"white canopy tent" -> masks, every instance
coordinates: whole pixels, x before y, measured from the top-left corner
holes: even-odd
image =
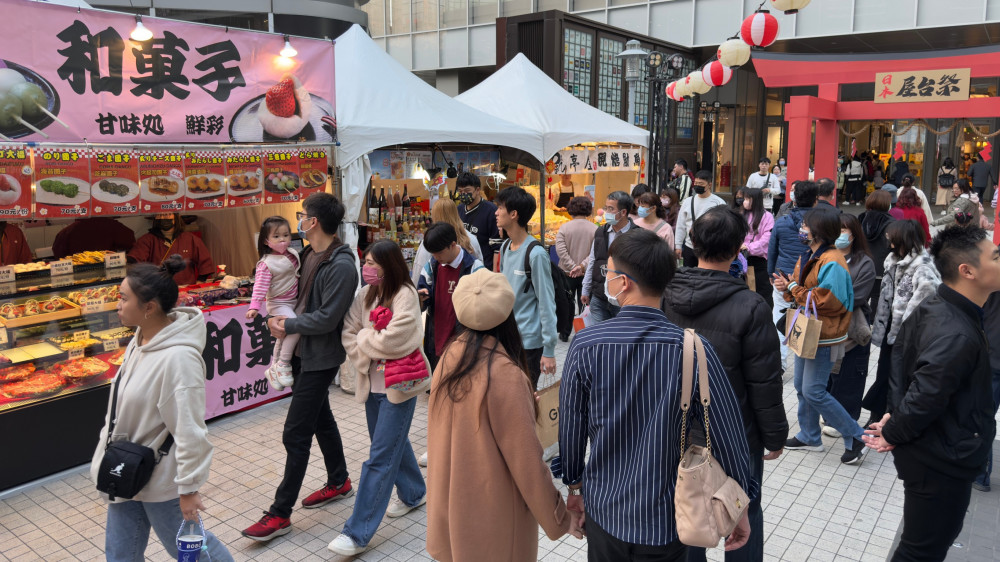
[[[466,105],[522,126],[543,136],[544,162],[565,147],[587,142],[614,142],[634,144],[648,147],[648,131],[641,129],[585,103],[573,96],[531,63],[523,53],[519,53],[504,66],[478,85],[455,98]]]
[[[428,84],[407,70],[376,44],[358,25],[354,25],[336,40],[335,56],[336,111],[338,138],[337,161],[343,172],[343,195],[348,217],[357,217],[365,200],[365,191],[372,173],[366,155],[376,149],[397,144],[418,143],[459,142],[512,147],[523,151],[544,162],[542,139],[537,131],[516,125],[458,102]],[[345,242],[356,244],[356,230],[347,229]]]

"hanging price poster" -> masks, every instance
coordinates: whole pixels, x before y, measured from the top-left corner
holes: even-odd
[[[184,153],[180,151],[162,150],[152,150],[148,151],[136,151],[140,180],[140,213],[148,214],[181,212],[184,208],[186,191],[183,167]]]
[[[187,211],[224,208],[226,196],[225,155],[222,150],[199,150],[185,152],[184,159],[184,166],[186,191]]]
[[[241,207],[259,205],[262,201],[262,158],[260,152],[253,150],[234,150],[226,152],[227,186],[228,194],[227,207]]]
[[[309,149],[300,151],[298,155],[299,166],[300,194],[301,198],[304,199],[313,193],[325,191],[328,178],[328,163],[326,149]]]
[[[91,182],[92,214],[96,216],[107,215],[120,216],[137,214],[139,209],[139,198],[140,192],[137,159],[132,150],[113,150],[95,149],[91,157]]]
[[[30,151],[25,145],[4,145],[0,144],[0,218],[27,218],[31,213],[31,198],[32,170],[30,164]]]
[[[36,207],[35,216],[39,218],[61,218],[74,217],[81,218],[89,215],[91,204],[91,182],[89,153],[82,148],[56,146],[35,149],[35,201]]]
[[[277,203],[296,202],[300,200],[299,187],[299,163],[297,150],[268,150],[264,156],[264,195],[266,203]]]

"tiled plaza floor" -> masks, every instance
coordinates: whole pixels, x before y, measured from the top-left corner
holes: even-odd
[[[823,437],[828,450],[823,453],[788,451],[775,461],[765,462],[763,501],[765,520],[765,559],[796,561],[881,561],[887,559],[902,518],[902,484],[895,477],[891,456],[868,453],[860,466],[841,466],[842,440]],[[339,532],[353,505],[355,497],[314,510],[296,510],[292,517],[294,532],[263,545],[241,537],[240,530],[254,522],[269,505],[283,468],[284,452],[279,439],[288,404],[286,400],[209,423],[211,437],[216,446],[212,476],[203,492],[207,509],[205,524],[228,545],[236,560],[341,560],[325,547]],[[0,500],[0,560],[22,561],[97,560],[103,558],[105,507],[98,497],[83,468]],[[424,549],[426,511],[423,507],[397,520],[384,520],[369,549],[359,560],[430,560]],[[334,386],[329,396],[342,433],[351,477],[357,479],[369,447],[363,407]],[[553,542],[543,537],[538,548],[540,561],[586,560],[586,542],[569,537]],[[983,554],[996,546],[983,536],[987,523],[966,521],[966,532],[973,535],[949,560],[993,560]],[[409,436],[418,454],[425,449],[427,420],[427,395],[421,396]],[[991,535],[996,543],[997,491],[974,498],[983,521],[992,521]],[[315,445],[303,492],[307,493],[323,485],[324,469]],[[789,374],[786,378],[784,398],[788,417],[795,431],[796,401]],[[154,536],[147,551],[147,560],[168,560]],[[709,560],[723,560],[722,550],[709,551]],[[556,356],[563,357],[567,346],[561,343]]]

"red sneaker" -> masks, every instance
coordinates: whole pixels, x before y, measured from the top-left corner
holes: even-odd
[[[265,511],[263,516],[257,523],[242,531],[242,535],[248,538],[258,541],[265,542],[279,536],[285,535],[291,531],[290,519],[276,516],[269,512]]]
[[[320,507],[334,500],[341,498],[346,498],[354,495],[355,491],[352,487],[349,477],[341,487],[334,487],[329,484],[305,498],[302,503],[302,507],[311,509]]]

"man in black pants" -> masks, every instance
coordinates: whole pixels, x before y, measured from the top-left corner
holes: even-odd
[[[358,283],[356,257],[350,246],[343,244],[336,235],[345,214],[345,207],[333,195],[317,192],[303,201],[303,211],[298,213],[298,230],[310,243],[302,253],[299,295],[295,318],[273,317],[267,322],[272,335],[283,338],[286,333],[300,333],[298,354],[301,359],[301,370],[295,378],[282,438],[287,457],[283,478],[276,491],[274,503],[259,521],[242,532],[244,536],[259,541],[267,541],[291,531],[290,515],[299,493],[307,470],[312,439],[315,435],[323,455],[327,473],[326,485],[303,500],[303,508],[316,508],[338,498],[348,497],[354,494],[348,474],[340,433],[329,404],[329,388],[346,356],[341,340],[343,320],[352,302]]]
[[[899,478],[904,482],[903,535],[891,561],[942,560],[961,531],[970,499],[972,482],[984,468],[995,434],[990,361],[985,331],[983,307],[991,293],[1000,290],[1000,250],[990,242],[984,229],[956,226],[937,234],[930,249],[943,281],[934,294],[926,298],[903,323],[893,351],[890,384],[889,412],[865,434],[867,445],[881,452],[892,451]]]

